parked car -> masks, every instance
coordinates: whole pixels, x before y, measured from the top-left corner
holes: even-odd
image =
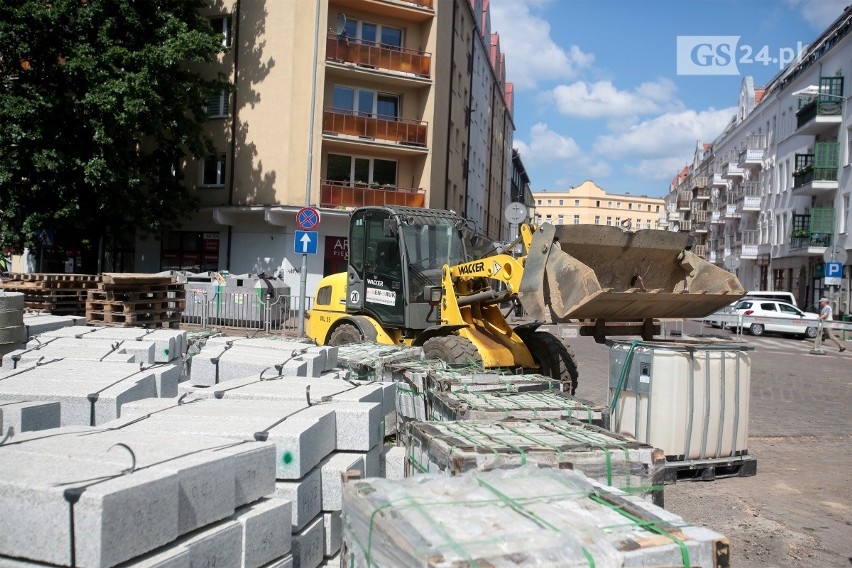
[[[816,338],[818,331],[818,314],[801,310],[795,306],[784,302],[754,299],[743,299],[736,304],[734,311],[745,318],[772,318],[772,320],[762,321],[745,321],[744,326],[751,335],[758,336],[762,335],[766,332],[770,332],[795,335],[801,338]]]
[[[712,327],[725,329],[733,326],[728,318],[739,314],[735,310],[736,305],[742,300],[740,299],[709,315],[702,319],[703,321]]]

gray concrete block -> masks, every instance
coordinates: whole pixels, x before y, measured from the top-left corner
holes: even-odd
[[[242,526],[242,568],[258,568],[283,556],[291,550],[291,527],[292,509],[290,500],[273,498],[266,498],[246,506],[238,510],[232,519]]]
[[[382,472],[384,453],[384,444],[378,444],[365,454],[366,477],[380,477]]]
[[[294,568],[316,568],[323,561],[324,555],[324,528],[322,516],[319,516],[298,533],[293,535],[293,542],[292,551],[294,562]]]
[[[59,427],[61,420],[61,405],[57,402],[33,401],[2,401],[0,405],[0,412],[2,412],[2,420],[0,420],[0,432],[5,433],[9,427],[13,427],[15,433],[44,430]]]
[[[293,555],[289,553],[281,558],[267,564],[262,568],[293,568]]]
[[[154,361],[160,363],[168,363],[182,356],[185,349],[186,337],[186,330],[107,327],[100,327],[90,337],[94,339],[106,339],[130,341],[149,341],[155,343],[155,356]]]
[[[43,341],[47,340],[49,338],[82,338],[101,329],[107,329],[103,327],[99,327],[83,325],[72,325],[64,327],[48,330],[32,335],[31,338]]]
[[[161,398],[173,398],[178,396],[178,387],[181,379],[182,369],[180,364],[160,364],[150,368],[154,373],[158,396]]]
[[[331,557],[326,557],[320,565],[320,568],[343,568],[342,558],[340,552],[339,552]]]
[[[187,550],[190,562],[190,567],[237,567],[241,566],[242,534],[242,527],[236,521],[227,521],[209,527],[183,540],[179,541],[179,545]]]
[[[29,400],[34,401],[59,401],[62,407],[61,425],[90,425],[93,407],[96,426],[120,416],[120,407],[127,402],[157,396],[157,391],[154,372],[140,371],[138,365],[119,363],[102,363],[93,365],[77,360],[59,360],[40,365],[29,364],[12,371],[0,372],[0,400],[11,401]]]
[[[399,480],[405,478],[405,470],[406,450],[404,446],[393,446],[386,449],[384,455],[384,475],[380,476],[388,479]]]
[[[320,468],[316,468],[298,481],[277,482],[273,496],[290,501],[292,505],[292,532],[295,533],[301,530],[322,511],[322,477]]]
[[[337,452],[324,459],[320,466],[322,485],[322,511],[342,511],[342,474],[353,469],[360,472],[362,478],[366,476],[365,454],[353,452]]]
[[[135,471],[132,475],[124,475],[112,464],[75,460],[62,456],[50,456],[46,458],[3,450],[0,454],[0,512],[0,554],[69,566],[72,537],[69,520],[69,508],[74,516],[74,540],[77,565],[99,567],[112,566],[150,551],[175,539],[177,535],[178,509],[174,506],[178,496],[178,480],[175,474],[156,468]],[[76,488],[84,489],[72,509],[63,495]]]
[[[342,544],[342,519],[340,510],[332,512],[326,512],[322,513],[324,532],[324,556],[327,558],[335,556],[340,551]]]
[[[129,428],[142,430],[224,437],[245,440],[261,438],[275,443],[277,453],[277,479],[294,480],[301,478],[319,464],[321,460],[336,448],[336,415],[332,405],[316,405],[309,407],[300,402],[274,402],[209,398],[172,406],[166,411],[154,413],[148,418],[133,424]],[[156,403],[148,401],[137,405],[125,406],[125,418],[130,419],[141,414],[149,414],[148,408],[158,407]]]
[[[55,337],[43,342],[41,336],[29,341],[27,347],[43,354],[48,358],[53,358],[53,353],[60,350],[64,353],[69,352],[73,353],[78,351],[82,354],[94,353],[96,348],[101,349],[104,356],[112,353],[133,355],[132,362],[140,363],[148,365],[155,363],[155,343],[151,341],[130,341],[119,339],[96,338],[94,334],[87,334],[79,337]],[[81,358],[71,355],[63,356],[70,359]]]
[[[119,568],[192,568],[190,561],[190,554],[188,550],[180,546],[171,545],[131,560],[126,563],[121,564]]]
[[[28,336],[33,337],[48,332],[53,331],[67,327],[85,327],[85,317],[79,316],[62,316],[47,314],[24,314],[24,323],[28,330]]]

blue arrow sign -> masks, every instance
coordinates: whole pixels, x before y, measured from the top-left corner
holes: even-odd
[[[843,264],[839,262],[829,262],[825,264],[825,277],[832,278],[841,278],[843,271]]]
[[[294,252],[298,254],[316,254],[317,252],[318,236],[316,231],[302,231],[296,230],[294,238]]]

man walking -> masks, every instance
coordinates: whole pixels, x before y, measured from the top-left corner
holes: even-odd
[[[820,312],[819,313],[819,320],[825,322],[829,322],[833,320],[833,312],[827,298],[821,298],[819,301]],[[840,353],[844,352],[846,348],[835,335],[832,329],[828,328],[824,328],[824,336],[833,341],[838,347]]]

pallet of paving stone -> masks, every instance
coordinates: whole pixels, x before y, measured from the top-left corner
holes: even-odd
[[[609,425],[609,408],[557,391],[523,392],[480,391],[468,392],[461,391],[449,392],[440,392],[430,391],[428,396],[430,409],[430,419],[447,421],[464,420],[549,419],[572,418],[606,429]]]
[[[665,484],[672,484],[682,481],[713,481],[717,479],[732,477],[747,477],[756,475],[757,469],[757,457],[747,454],[726,457],[688,460],[668,460],[664,467],[664,471],[661,482]]]
[[[445,567],[605,566],[609,568],[688,565],[709,568],[727,568],[730,564],[729,538],[705,527],[691,525],[682,518],[648,502],[602,484],[576,471],[537,468],[530,465],[510,470],[474,471],[455,477],[428,475],[397,481],[382,479],[356,480],[344,485],[343,532],[343,557],[348,568],[375,566]]]
[[[342,368],[350,371],[352,380],[393,381],[393,366],[419,361],[423,358],[422,348],[402,345],[385,345],[366,341],[356,344],[341,345],[338,349],[338,365]]]
[[[432,422],[412,422],[407,424],[406,463],[406,476],[436,472],[456,475],[472,470],[487,470],[516,467],[525,463],[535,463],[543,467],[580,470],[593,479],[648,498],[661,504],[663,499],[662,480],[665,457],[662,451],[595,426],[571,418],[550,420],[506,420],[494,422],[476,421]]]

